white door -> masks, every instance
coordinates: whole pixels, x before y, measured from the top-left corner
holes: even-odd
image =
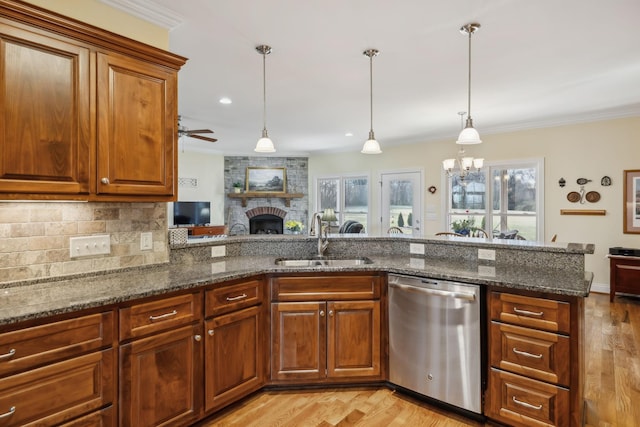
[[[381,216],[381,227],[382,235],[399,230],[404,234],[415,236],[422,236],[421,214],[422,210],[422,172],[417,171],[415,172],[387,173],[381,173],[381,195],[382,199]]]

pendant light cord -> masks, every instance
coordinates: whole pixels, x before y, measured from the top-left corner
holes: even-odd
[[[373,132],[373,76],[373,72],[372,61],[373,55],[369,55],[370,63],[370,132]]]
[[[266,51],[263,51],[263,105],[263,132],[266,132]]]
[[[468,114],[467,119],[471,119],[470,101],[471,99],[471,37],[472,33],[471,29],[469,29],[468,34],[469,39],[468,42],[469,45],[468,50],[468,111],[467,109]]]

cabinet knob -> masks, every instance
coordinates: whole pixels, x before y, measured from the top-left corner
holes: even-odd
[[[328,314],[330,315],[328,316],[333,316],[334,312],[333,314],[333,310],[330,310]]]
[[[215,335],[214,334],[214,330],[213,329],[209,329],[208,331],[208,335],[211,336]]]
[[[202,338],[201,335],[198,334],[194,336],[195,341],[200,342]]]
[[[107,177],[103,177],[101,180],[101,183],[107,185],[110,183],[109,179]]]
[[[319,314],[321,316],[319,317],[324,317],[325,313],[324,310],[321,310]]]

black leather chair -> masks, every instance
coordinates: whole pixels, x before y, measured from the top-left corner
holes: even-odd
[[[356,221],[352,220],[348,220],[343,223],[339,229],[338,233],[342,234],[345,233],[356,233],[356,234],[361,232],[364,226],[360,223]]]

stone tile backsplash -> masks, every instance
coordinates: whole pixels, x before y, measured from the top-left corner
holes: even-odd
[[[167,241],[167,212],[166,203],[94,203],[72,202],[0,202],[0,283],[52,277],[163,263],[169,262],[169,251]],[[109,233],[111,246],[111,254],[71,259],[69,252],[70,237]],[[153,232],[153,249],[145,251],[140,250],[140,232]]]

